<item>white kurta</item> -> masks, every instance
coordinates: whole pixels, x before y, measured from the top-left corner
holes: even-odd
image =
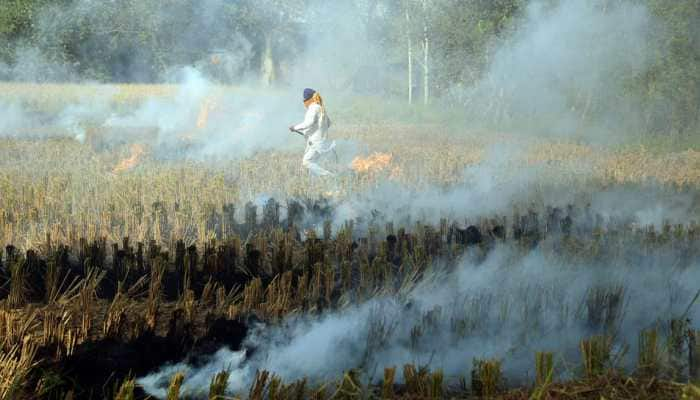
[[[322,176],[327,175],[333,175],[333,173],[323,168],[317,163],[321,156],[333,150],[336,143],[328,140],[327,134],[329,123],[327,116],[323,115],[320,104],[313,103],[308,108],[303,122],[294,126],[295,130],[303,133],[307,141],[305,153],[302,161],[302,165],[310,170],[313,174]]]

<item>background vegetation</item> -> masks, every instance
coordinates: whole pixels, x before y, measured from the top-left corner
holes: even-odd
[[[25,71],[26,78],[33,80],[96,80],[102,82],[158,82],[175,66],[196,65],[220,81],[237,84],[253,75],[272,85],[280,85],[293,79],[293,66],[307,49],[311,37],[331,37],[339,28],[335,22],[325,21],[323,6],[309,9],[310,0],[212,0],[204,3],[193,0],[158,1],[154,0],[123,0],[106,2],[27,0],[11,0],[0,3],[0,60],[5,64],[0,69],[0,77],[18,79],[12,67],[39,54],[44,62],[63,66],[70,74],[39,74]],[[342,51],[333,54],[337,64],[332,72],[332,81],[324,85],[340,91],[348,89],[354,94],[379,92],[420,102],[444,101],[447,105],[462,107],[449,94],[451,89],[468,87],[482,79],[497,49],[523,33],[518,30],[534,0],[483,0],[355,0],[332,5],[342,15],[354,15],[343,22],[355,41],[375,47],[381,56],[369,55],[349,70],[342,70]],[[604,12],[612,12],[623,4],[640,4],[653,16],[653,24],[645,39],[651,50],[647,66],[641,70],[622,71],[609,78],[622,83],[625,91],[612,100],[600,93],[585,94],[582,100],[572,100],[572,107],[581,107],[583,101],[587,113],[604,113],[622,98],[631,99],[646,120],[641,126],[645,133],[688,135],[697,132],[700,101],[700,0],[636,0],[629,2],[602,0],[596,3]],[[553,10],[560,2],[556,0],[536,2]],[[404,77],[411,70],[411,90]],[[413,56],[406,56],[409,45]],[[571,98],[582,97],[573,92]]]

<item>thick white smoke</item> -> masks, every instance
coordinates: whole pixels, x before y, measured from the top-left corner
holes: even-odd
[[[443,370],[450,383],[469,375],[473,358],[496,358],[502,360],[507,379],[513,383],[530,383],[536,351],[554,351],[559,362],[559,379],[574,373],[561,367],[579,363],[578,343],[582,339],[605,330],[614,336],[617,350],[628,345],[636,349],[637,336],[642,329],[664,326],[669,319],[681,317],[699,289],[697,267],[664,268],[675,263],[677,255],[670,249],[646,256],[644,262],[626,261],[622,258],[594,264],[578,263],[549,256],[547,251],[536,250],[526,253],[508,246],[498,246],[481,262],[468,254],[455,270],[441,272],[439,267],[408,292],[394,297],[381,297],[322,315],[290,317],[278,325],[261,325],[254,328],[244,343],[245,348],[256,349],[249,358],[244,351],[220,350],[204,367],[196,368],[183,364],[165,367],[139,381],[150,395],[162,395],[162,385],[174,371],[186,371],[185,388],[194,390],[209,382],[202,374],[230,368],[232,378],[229,388],[233,393],[245,393],[257,370],[267,370],[289,381],[308,377],[313,383],[337,379],[343,372],[358,367],[369,382],[377,382],[385,368],[409,363]],[[594,300],[595,289],[620,294],[619,301],[614,307],[596,308]],[[687,316],[693,321],[700,317],[700,310],[695,306]],[[632,368],[636,360],[628,355],[623,365]]]
[[[502,143],[486,148],[480,162],[465,168],[459,183],[448,187],[441,187],[431,184],[408,187],[397,182],[386,180],[366,191],[356,192],[334,204],[333,228],[337,231],[349,221],[354,221],[358,232],[365,232],[370,221],[381,227],[387,222],[408,227],[418,221],[435,225],[443,218],[475,224],[481,218],[512,215],[516,208],[522,213],[532,209],[544,217],[545,207],[558,207],[564,211],[570,204],[580,208],[588,206],[605,219],[616,217],[634,222],[639,226],[653,226],[658,230],[666,222],[677,224],[699,219],[697,195],[682,192],[650,182],[644,185],[633,187],[603,186],[590,179],[593,175],[593,167],[585,160],[573,161],[552,166],[545,163],[528,164],[523,160],[529,150],[523,145]],[[368,217],[369,211],[375,211],[374,220]]]
[[[305,32],[302,41],[306,50],[302,51],[275,17],[276,2],[260,2],[253,11],[263,17],[259,22],[275,37],[273,63],[280,81],[276,87],[266,87],[254,65],[262,62],[259,48],[254,49],[251,40],[238,31],[222,32],[220,26],[212,25],[213,17],[232,6],[221,0],[198,2],[193,10],[144,4],[143,15],[132,15],[139,21],[145,18],[171,34],[170,41],[197,54],[202,53],[202,43],[209,43],[209,36],[223,37],[222,48],[210,48],[211,55],[189,63],[169,60],[167,52],[164,56],[165,72],[153,79],[156,83],[177,85],[175,96],[143,93],[136,104],[120,102],[120,87],[81,80],[79,71],[87,66],[62,63],[48,50],[61,47],[56,43],[69,35],[78,23],[92,28],[94,40],[98,40],[110,15],[123,17],[114,4],[78,0],[67,5],[54,4],[40,9],[36,24],[38,43],[17,43],[15,60],[10,64],[0,64],[0,79],[10,81],[63,84],[69,82],[85,85],[89,94],[85,99],[75,99],[74,93],[67,93],[67,101],[51,104],[52,110],[43,110],[22,97],[14,99],[10,96],[0,101],[0,137],[70,137],[84,143],[87,138],[87,127],[92,128],[102,144],[146,143],[159,148],[151,153],[169,157],[177,149],[177,156],[209,161],[237,159],[262,150],[303,149],[303,141],[287,132],[287,126],[300,122],[303,117],[301,92],[304,87],[314,87],[324,94],[331,116],[334,110],[334,99],[325,95],[326,91],[340,93],[349,88],[335,83],[349,80],[366,60],[378,60],[374,44],[356,44],[355,37],[357,26],[365,23],[354,6],[338,8],[319,3],[289,2],[284,10],[298,14],[296,23],[315,27]],[[127,40],[122,55],[111,55],[117,70],[121,68],[125,79],[143,80],[152,73],[152,66],[143,64],[139,59],[153,59],[153,54],[143,54],[144,49]],[[91,54],[99,43],[80,42],[76,51]],[[171,33],[169,20],[188,22]],[[124,20],[124,26],[115,27],[115,34],[122,35],[131,22]],[[231,82],[236,86],[221,86],[220,79]],[[61,88],[66,91],[81,90],[78,86]],[[292,57],[285,52],[298,52]],[[294,59],[291,64],[282,59]]]
[[[631,1],[612,2],[601,1],[563,0],[559,2],[534,1],[528,4],[525,17],[505,42],[497,44],[483,78],[470,88],[454,88],[454,99],[464,104],[470,114],[480,119],[475,122],[507,127],[519,133],[550,133],[588,138],[601,136],[594,133],[604,132],[606,141],[615,141],[622,132],[633,131],[645,120],[633,100],[625,96],[627,82],[620,77],[641,75],[649,68],[649,54],[654,51],[648,39],[655,24],[646,7]]]
[[[225,37],[226,50],[217,55],[218,63],[240,88],[216,97],[211,93],[217,87],[207,74],[212,61],[207,58],[188,65],[174,62],[155,81],[176,83],[182,86],[174,100],[154,96],[133,108],[114,105],[109,92],[78,107],[95,107],[87,113],[78,112],[67,103],[57,123],[55,116],[39,124],[48,135],[64,136],[61,123],[67,123],[72,136],[83,141],[85,121],[118,137],[128,136],[123,130],[141,129],[144,137],[151,128],[158,128],[157,143],[169,142],[193,129],[204,102],[215,97],[220,110],[210,112],[211,120],[194,147],[185,153],[196,158],[247,156],[258,149],[283,148],[292,142],[284,129],[301,118],[300,92],[303,87],[315,87],[325,94],[331,111],[343,95],[356,90],[356,84],[367,84],[375,94],[384,92],[393,76],[378,77],[378,71],[398,71],[392,60],[381,53],[381,44],[362,39],[370,29],[393,26],[380,5],[373,8],[363,2],[332,7],[322,2],[291,2],[286,10],[297,15],[295,22],[309,27],[304,30],[303,49],[296,48],[284,28],[265,10],[273,9],[274,2],[260,2],[261,15],[270,15],[269,30],[280,41],[273,46],[282,56],[277,66],[285,85],[280,92],[260,86],[260,76],[251,73],[251,65],[261,62],[250,40],[237,32],[221,32],[218,26],[208,26],[209,34]],[[625,82],[618,76],[644,72],[648,65],[649,42],[647,38],[654,21],[642,5],[626,1],[610,6],[607,2],[567,0],[552,6],[547,2],[533,1],[511,36],[496,44],[483,78],[471,86],[450,89],[449,102],[458,103],[471,118],[465,125],[493,125],[529,133],[562,133],[589,138],[595,131],[616,132],[642,122],[633,101],[624,96]],[[41,41],[37,46],[18,44],[15,63],[0,67],[3,79],[36,82],[78,81],[80,65],[64,65],[40,49],[57,47]],[[43,10],[36,29],[44,42],[69,35],[71,24],[77,21],[98,28],[103,24],[101,15],[111,15],[113,5],[77,0],[71,7],[53,5]],[[186,28],[173,34],[175,43],[186,44],[198,51],[208,33],[190,31],[209,22],[226,6],[221,0],[210,0],[198,4]],[[0,128],[0,135],[13,136],[37,126],[37,117],[20,103],[0,104],[0,116],[5,117]],[[133,53],[124,48],[124,74],[136,77],[150,74],[137,60],[144,57],[136,47]],[[156,24],[184,19],[179,10],[156,7],[134,18],[152,18]],[[94,51],[90,43],[83,43],[79,50]],[[605,136],[606,140],[617,140],[617,136]]]

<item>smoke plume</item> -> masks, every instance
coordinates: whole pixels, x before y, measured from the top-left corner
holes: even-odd
[[[183,364],[168,366],[138,380],[151,395],[163,395],[162,385],[174,371],[186,371],[185,390],[196,391],[208,382],[203,374],[230,368],[232,378],[229,388],[233,393],[245,393],[257,370],[267,370],[289,381],[308,377],[314,384],[338,378],[349,369],[360,368],[367,381],[377,383],[385,367],[413,364],[443,370],[449,382],[456,383],[460,377],[468,376],[474,359],[501,358],[508,383],[527,383],[533,378],[526,373],[532,369],[535,351],[552,351],[557,354],[559,378],[571,377],[576,371],[565,366],[577,365],[580,359],[578,348],[579,340],[605,332],[614,336],[616,352],[627,346],[635,350],[639,331],[652,328],[665,329],[668,318],[681,318],[699,288],[697,265],[679,265],[678,254],[669,248],[644,256],[642,250],[626,249],[634,254],[593,263],[577,262],[557,257],[547,250],[549,244],[543,243],[541,248],[527,252],[505,245],[498,246],[483,259],[475,254],[468,255],[453,269],[443,269],[438,264],[426,278],[394,296],[381,296],[322,315],[289,317],[280,323],[255,327],[244,342],[244,350],[221,349],[204,366],[197,368]],[[692,320],[700,317],[700,313],[696,307],[686,316]],[[628,356],[622,365],[632,369],[635,360]],[[615,299],[600,306],[601,294]],[[246,357],[246,349],[255,351]]]
[[[649,56],[654,50],[648,38],[654,25],[653,19],[643,5],[627,1],[615,2],[566,0],[559,2],[534,1],[528,5],[523,19],[507,39],[497,44],[487,70],[477,84],[467,88],[455,88],[452,95],[477,119],[476,124],[506,127],[519,133],[546,133],[599,139],[604,132],[606,141],[615,140],[609,133],[619,136],[622,132],[638,130],[644,118],[634,98],[627,95],[626,85],[631,83],[620,77],[640,76],[650,67]]]

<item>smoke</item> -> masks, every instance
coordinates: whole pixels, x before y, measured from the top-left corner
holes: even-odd
[[[87,128],[100,122],[110,113],[111,107],[109,100],[115,93],[115,89],[107,86],[97,88],[91,95],[77,101],[64,104],[58,109],[48,113],[41,112],[28,102],[21,99],[0,99],[0,137],[9,138],[36,139],[55,138],[72,138],[82,143],[86,141]],[[12,91],[17,90],[11,83],[4,87]],[[70,86],[66,86],[65,90],[70,90]]]
[[[291,100],[290,96],[270,91],[261,93],[251,89],[228,91],[218,88],[197,69],[188,67],[171,72],[169,79],[177,83],[174,96],[153,96],[134,106],[116,107],[114,98],[119,95],[119,88],[107,86],[94,87],[97,91],[84,99],[67,104],[49,115],[31,111],[18,101],[0,103],[0,115],[2,119],[0,135],[8,137],[27,138],[66,137],[85,142],[88,128],[98,131],[96,141],[107,147],[127,143],[145,143],[157,148],[155,154],[164,158],[180,157],[210,161],[224,159],[233,159],[253,155],[257,150],[284,149],[301,142],[287,132],[285,126],[300,118],[298,110],[289,105],[300,102]]]
[[[330,3],[326,2],[311,2],[303,13],[313,22],[305,34],[306,52],[295,59],[290,76],[291,87],[314,87],[333,96],[341,96],[350,90],[359,95],[364,91],[370,93],[384,93],[390,83],[387,72],[390,67],[381,48],[381,44],[370,41],[368,35],[372,16],[362,9],[363,2]]]
[[[222,349],[201,368],[180,364],[165,367],[139,381],[150,395],[162,395],[162,383],[175,371],[184,370],[189,372],[184,385],[192,390],[206,381],[199,378],[202,372],[212,373],[230,367],[232,380],[228,388],[235,393],[245,393],[257,370],[269,370],[288,382],[306,377],[315,383],[333,380],[349,369],[360,368],[366,380],[377,383],[385,367],[402,366],[408,363],[443,370],[449,383],[468,375],[474,358],[493,358],[503,360],[504,371],[509,384],[529,383],[533,377],[526,375],[534,363],[534,353],[538,351],[554,351],[557,357],[559,378],[570,377],[574,372],[564,366],[579,363],[578,343],[581,339],[604,332],[614,335],[616,352],[629,345],[634,355],[639,331],[656,327],[663,330],[668,318],[680,318],[699,289],[697,265],[684,265],[672,249],[662,249],[645,256],[642,250],[593,262],[576,262],[548,251],[546,242],[538,249],[525,253],[514,247],[499,245],[484,258],[468,255],[453,269],[436,267],[413,287],[395,296],[379,297],[335,311],[315,316],[291,316],[280,323],[255,327],[244,342],[244,349],[237,351]],[[635,360],[628,356],[622,365],[632,369]],[[696,306],[687,317],[694,320],[700,316]],[[604,306],[598,301],[602,292],[607,297]],[[246,349],[255,349],[251,356],[246,356]]]
[[[260,29],[248,37],[230,26],[213,23],[223,13],[235,18],[240,11],[224,0],[195,1],[193,9],[165,2],[148,2],[122,15],[118,2],[79,0],[68,6],[57,4],[44,9],[36,27],[37,43],[18,43],[13,63],[0,65],[1,79],[28,82],[77,82],[99,88],[90,98],[63,102],[49,110],[38,109],[29,101],[0,101],[0,137],[70,137],[82,143],[90,140],[89,129],[96,129],[107,146],[143,141],[156,148],[155,155],[215,162],[249,156],[259,151],[303,146],[285,128],[302,117],[301,88],[315,87],[325,95],[333,119],[333,100],[348,92],[384,93],[394,87],[395,69],[381,44],[369,41],[373,18],[351,3],[291,2],[279,11],[271,1],[260,1],[247,23]],[[454,268],[433,267],[436,271],[396,296],[384,296],[316,316],[292,316],[279,324],[255,326],[242,349],[221,349],[201,367],[182,363],[165,367],[138,381],[152,395],[164,398],[166,381],[177,371],[187,374],[183,391],[202,394],[216,371],[231,368],[230,391],[246,392],[256,370],[267,369],[288,381],[307,376],[316,382],[335,378],[350,368],[361,368],[367,380],[375,381],[384,367],[413,363],[443,369],[451,381],[468,374],[473,358],[501,358],[510,381],[527,381],[534,351],[553,350],[563,359],[576,363],[578,340],[607,328],[616,332],[616,346],[635,345],[637,332],[683,312],[698,289],[697,265],[669,268],[679,264],[679,253],[667,248],[643,257],[641,249],[625,249],[634,254],[590,263],[556,257],[545,250],[554,244],[544,242],[540,248],[526,253],[504,245],[491,250],[484,259],[470,254]],[[645,7],[626,0],[609,6],[596,1],[565,0],[550,6],[532,1],[512,35],[493,50],[486,72],[472,87],[453,88],[448,99],[473,119],[469,124],[516,128],[524,133],[551,133],[590,137],[595,133],[636,131],[644,120],[633,97],[627,95],[628,80],[647,71],[651,49],[647,39],[654,22]],[[408,188],[389,181],[335,205],[334,228],[355,219],[358,230],[366,230],[368,222],[437,223],[441,217],[473,223],[477,218],[510,214],[515,205],[547,205],[588,204],[606,219],[621,216],[642,225],[662,226],[666,219],[680,223],[697,216],[697,200],[690,194],[667,193],[654,189],[607,189],[582,194],[568,186],[547,184],[551,171],[539,165],[522,169],[516,161],[524,148],[500,145],[488,150],[483,162],[464,169],[462,182],[457,186]],[[112,79],[123,82],[155,82],[175,85],[174,95],[148,95],[133,104],[118,103],[119,88],[95,83]],[[602,311],[612,325],[602,327],[591,299],[597,288],[623,296],[617,305]],[[583,180],[591,168],[584,162],[558,172]],[[54,51],[66,43],[77,43],[70,53],[81,62],[65,61]],[[260,83],[275,74],[286,85],[281,92]],[[70,40],[80,26],[90,27],[88,40]],[[154,27],[145,38],[131,31],[146,22]],[[303,25],[303,40],[296,40],[292,24]],[[104,46],[113,40],[119,44],[113,53],[104,54]],[[182,52],[152,52],[153,48],[179,48]],[[368,221],[367,210],[377,210],[379,217]],[[285,14],[293,14],[288,25],[279,22]],[[258,195],[254,202],[261,206],[268,198]],[[694,308],[689,318],[700,317]]]
[[[503,144],[493,146],[487,149],[481,162],[466,168],[462,174],[462,183],[453,187],[445,188],[431,186],[412,189],[395,182],[385,180],[377,187],[369,191],[358,193],[336,205],[334,223],[336,229],[340,227],[347,221],[366,217],[367,210],[377,210],[384,221],[395,221],[409,227],[412,220],[435,224],[442,218],[449,218],[455,220],[510,212],[512,204],[517,200],[522,200],[524,193],[530,193],[539,178],[537,168],[521,169],[513,169],[522,149],[515,145],[511,146]],[[357,224],[359,230],[366,228],[365,224]]]
[[[15,59],[14,63],[10,65],[0,62],[0,79],[7,81],[16,81],[40,83],[47,82],[63,82],[76,80],[77,76],[71,66],[64,63],[51,61],[37,47],[27,47],[23,46],[15,50]]]
[[[526,9],[525,16],[508,39],[497,44],[483,78],[470,88],[455,88],[452,94],[482,124],[508,127],[521,133],[549,133],[590,137],[597,132],[615,133],[619,136],[623,131],[637,131],[645,119],[627,87],[634,79],[647,71],[653,50],[648,39],[655,22],[643,5],[629,1],[615,2],[565,0],[555,3],[540,1],[530,2]],[[605,136],[606,141],[616,137]]]
[[[248,156],[259,150],[283,149],[299,142],[287,132],[285,127],[300,117],[298,110],[289,106],[299,102],[277,92],[271,91],[260,92],[253,89],[242,88],[238,90],[227,91],[217,87],[200,71],[190,66],[169,71],[168,79],[176,84],[176,93],[172,96],[150,96],[134,106],[115,106],[115,97],[119,95],[120,89],[110,86],[92,86],[92,92],[83,99],[71,102],[48,114],[33,110],[21,101],[3,101],[0,105],[0,135],[7,137],[28,138],[67,137],[85,143],[88,127],[96,128],[99,142],[103,147],[132,142],[146,143],[155,147],[159,156],[169,158],[174,156],[172,151],[180,146],[178,156],[200,160],[231,159]]]
[[[8,81],[78,83],[91,95],[85,96],[55,92],[50,95],[64,97],[66,101],[54,99],[48,107],[43,103],[36,104],[21,93],[18,98],[0,102],[0,135],[12,137],[71,137],[82,143],[89,139],[89,127],[97,137],[100,145],[110,147],[131,142],[146,143],[156,149],[150,153],[157,157],[219,161],[249,156],[260,150],[302,148],[300,139],[289,134],[285,128],[303,118],[300,91],[305,87],[338,92],[344,89],[336,83],[348,80],[365,60],[378,59],[375,45],[352,45],[358,24],[364,24],[356,7],[349,4],[338,9],[319,2],[309,4],[290,2],[278,10],[275,2],[263,2],[234,4],[221,0],[165,5],[153,1],[122,8],[115,3],[78,0],[63,4],[50,4],[39,10],[32,42],[16,42],[13,63],[0,65],[0,78]],[[174,96],[142,93],[136,102],[123,100],[125,88],[98,84],[94,80],[111,80],[166,83],[177,85]],[[279,13],[296,24],[314,26],[295,39],[296,26],[287,26],[275,16]],[[269,74],[286,87],[284,91],[264,86]],[[66,51],[69,56],[82,61],[68,62],[57,51]],[[269,33],[269,43],[256,34]],[[327,100],[329,110],[333,116],[333,100]],[[146,28],[142,37],[131,33]],[[79,33],[86,35],[77,42],[73,36]],[[264,70],[268,57],[272,71]],[[77,86],[63,89],[81,91]],[[65,42],[75,46],[65,50]],[[105,47],[114,52],[104,55]],[[221,86],[230,82],[237,86]],[[239,21],[231,26],[228,21]]]
[[[0,135],[5,135],[9,132],[13,132],[22,127],[26,120],[26,117],[22,109],[18,104],[1,102],[0,105]]]
[[[604,179],[596,182],[592,165],[585,160],[554,164],[525,162],[528,146],[516,143],[512,144],[498,143],[485,148],[479,162],[464,168],[458,183],[447,186],[438,186],[431,182],[422,185],[408,186],[392,180],[383,180],[368,190],[355,192],[333,203],[333,227],[336,231],[345,226],[348,221],[353,221],[357,232],[364,234],[370,226],[383,227],[387,221],[399,226],[409,227],[418,222],[436,225],[443,219],[476,225],[480,219],[510,215],[515,211],[525,213],[530,210],[545,216],[546,207],[558,207],[564,211],[569,205],[594,210],[602,220],[617,218],[641,226],[652,226],[659,229],[666,223],[679,224],[698,219],[698,194],[692,191],[681,191],[651,182],[632,186],[608,186]],[[319,235],[322,227],[317,225]]]
[[[395,183],[386,181],[369,191],[354,194],[334,204],[333,227],[338,230],[352,220],[358,232],[365,232],[371,223],[379,227],[388,222],[409,227],[415,222],[438,224],[441,219],[475,224],[482,218],[511,215],[515,209],[524,212],[531,210],[543,215],[546,207],[557,207],[563,210],[572,205],[579,209],[586,208],[593,210],[603,219],[618,218],[641,227],[652,226],[658,230],[665,224],[681,224],[691,221],[697,221],[700,216],[697,212],[698,196],[690,193],[679,193],[672,189],[658,187],[653,185],[636,187],[599,189],[591,192],[591,186],[577,186],[573,184],[548,184],[532,170],[524,169],[521,173],[512,175],[512,180],[501,182],[495,181],[490,168],[480,166],[466,169],[467,172],[479,171],[478,179],[466,178],[462,184],[446,189],[433,187],[414,189]],[[368,210],[373,210],[373,216],[368,215]]]
[[[228,370],[232,368],[239,368],[245,359],[245,351],[234,352],[224,347],[206,359],[204,365],[197,368],[182,364],[167,366],[161,369],[161,374],[148,376],[139,380],[139,384],[144,386],[148,391],[150,395],[159,398],[165,398],[167,394],[167,386],[171,377],[178,373],[182,373],[186,375],[187,379],[181,388],[182,393],[188,393],[193,396],[206,397],[209,385],[213,376],[223,370]],[[229,377],[229,384],[235,387],[243,387],[247,382],[243,382],[243,375],[237,374]],[[245,376],[249,376],[246,372]]]
[[[158,153],[171,158],[173,142],[185,146],[184,156],[197,159],[232,158],[249,155],[259,150],[285,148],[293,143],[283,130],[301,116],[298,92],[304,87],[314,87],[325,93],[333,116],[333,100],[346,102],[345,93],[381,93],[395,91],[396,56],[384,54],[386,44],[369,40],[373,32],[388,31],[394,22],[382,5],[360,2],[332,6],[324,2],[288,2],[279,10],[274,1],[234,5],[221,0],[198,2],[190,8],[183,4],[165,6],[146,1],[142,6],[120,9],[115,3],[78,0],[66,5],[52,5],[41,8],[33,43],[17,43],[14,63],[0,67],[2,79],[35,82],[86,82],[84,76],[125,81],[168,82],[180,85],[174,98],[147,96],[139,105],[116,105],[112,94],[106,93],[91,104],[67,104],[41,125],[47,136],[62,135],[65,130],[81,142],[86,139],[86,119],[114,143],[156,134],[151,144],[161,147]],[[643,73],[649,65],[648,33],[654,22],[644,6],[625,1],[611,6],[600,2],[565,0],[553,6],[537,1],[530,3],[512,35],[496,44],[484,77],[470,87],[449,90],[448,101],[460,104],[472,119],[468,124],[516,128],[519,132],[558,133],[589,137],[597,132],[633,130],[644,121],[631,97],[625,94],[629,78]],[[3,105],[0,115],[8,117],[0,128],[0,134],[36,129],[33,114],[24,104]],[[81,62],[67,62],[54,53],[84,28],[87,36],[69,53]],[[207,126],[195,135],[197,121],[207,103],[216,103],[217,108],[209,112]],[[284,85],[284,93],[261,86],[261,80],[274,79]],[[112,54],[100,53],[111,39],[117,46]],[[220,82],[234,83],[237,87],[220,94]],[[167,44],[180,52],[153,51]],[[129,32],[149,26],[141,38]],[[229,20],[251,24],[244,33],[245,24],[227,25]]]
[[[653,187],[648,187],[643,190],[634,190],[619,188],[611,188],[595,193],[592,197],[591,205],[593,209],[599,210],[600,215],[606,219],[616,216],[621,216],[636,222],[641,226],[652,226],[658,229],[666,223],[679,224],[690,222],[697,222],[699,215],[694,211],[698,209],[698,195],[689,193],[679,193],[672,190],[663,191]]]
[[[36,82],[66,81],[105,80],[188,83],[186,79],[171,80],[172,71],[196,70],[213,86],[223,82],[251,88],[256,104],[236,93],[226,100],[243,114],[234,114],[225,133],[223,126],[215,129],[201,156],[218,153],[220,140],[227,155],[235,147],[252,148],[247,140],[228,142],[229,137],[252,136],[263,137],[262,144],[275,137],[258,131],[273,124],[282,130],[294,120],[268,119],[298,102],[298,93],[302,87],[315,87],[333,99],[346,99],[344,94],[402,93],[405,68],[397,53],[403,47],[383,42],[394,39],[397,21],[383,2],[348,2],[340,5],[323,2],[271,1],[234,4],[221,0],[165,5],[150,1],[138,6],[121,8],[115,3],[80,0],[42,7],[31,44],[18,42],[13,64],[0,66],[0,78]],[[621,2],[565,0],[556,2],[529,1],[523,16],[516,17],[515,29],[496,42],[488,53],[486,70],[476,82],[466,87],[462,84],[447,91],[446,102],[457,105],[469,118],[468,126],[491,126],[531,134],[552,133],[617,140],[621,132],[636,132],[646,122],[630,86],[633,80],[648,71],[653,53],[658,51],[649,37],[658,24],[643,5],[630,1]],[[181,112],[176,115],[161,114],[157,126],[187,128],[200,104],[196,95],[190,104],[179,101],[170,107]],[[282,96],[259,85],[261,80],[274,80],[296,96]],[[76,43],[68,55],[82,61],[69,63],[54,53],[66,43]],[[265,122],[254,126],[249,135],[236,128],[258,118],[265,118]],[[152,116],[154,105],[148,110],[137,109],[131,118],[137,119]],[[454,61],[440,59],[444,55],[435,49],[431,62],[437,66]],[[81,42],[72,39],[83,28],[87,35]],[[103,54],[106,45],[116,46],[112,54]],[[144,37],[131,34],[145,26]],[[435,48],[449,47],[450,43],[435,43]],[[431,6],[438,9],[449,6],[436,2]],[[379,33],[382,40],[370,40]]]

